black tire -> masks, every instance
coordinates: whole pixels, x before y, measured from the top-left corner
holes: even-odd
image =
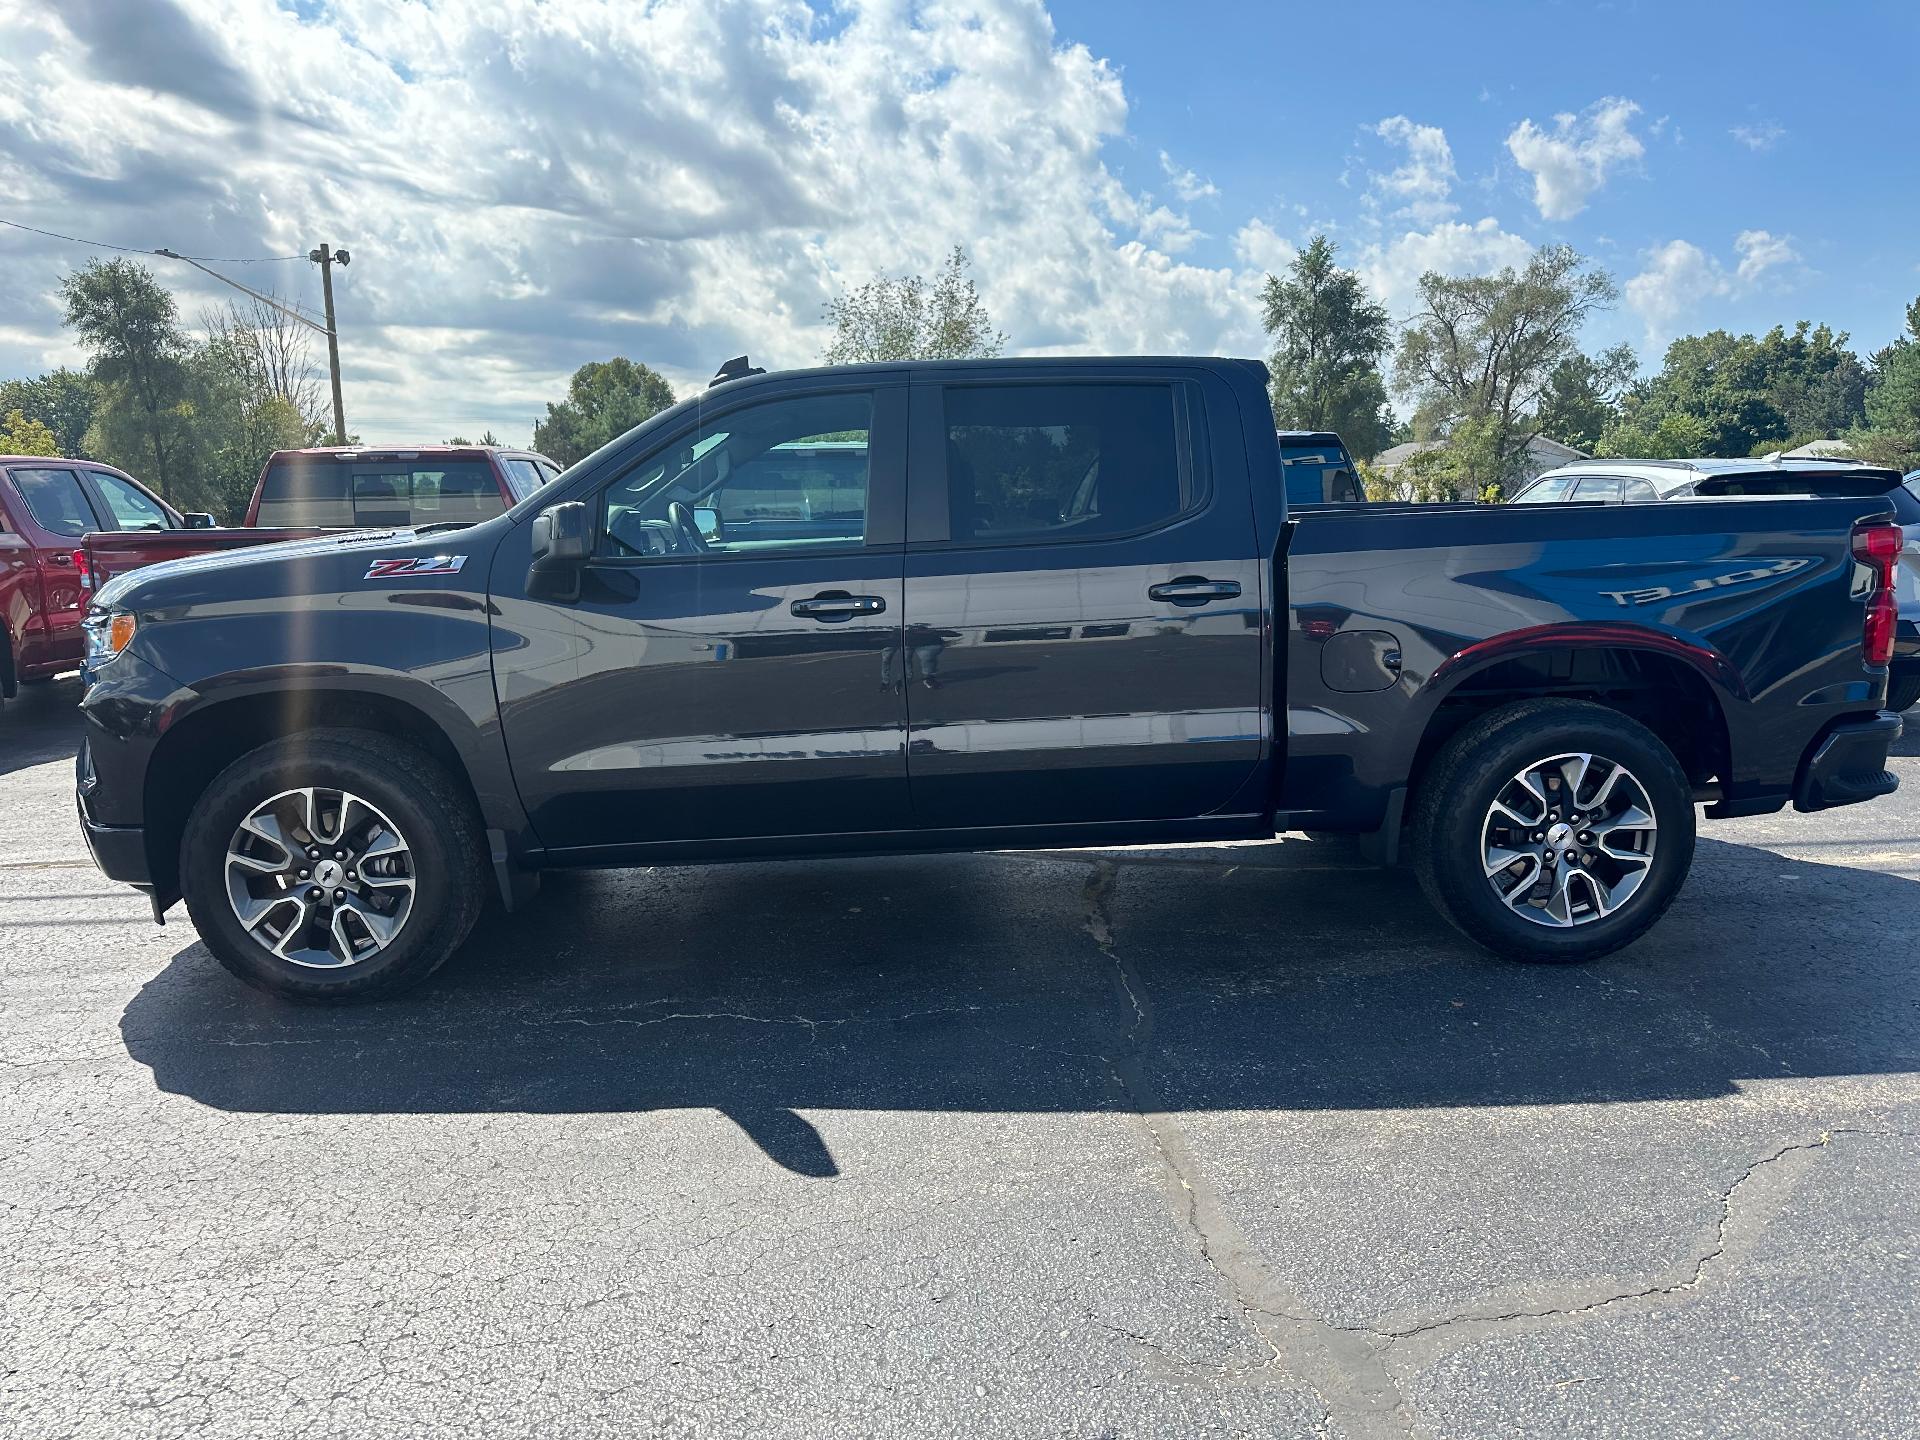
[[[191,918],[203,941],[225,969],[252,986],[292,999],[325,1002],[354,1000],[396,992],[424,980],[466,940],[481,912],[488,885],[482,826],[470,796],[433,759],[387,736],[345,729],[316,731],[273,742],[242,756],[219,774],[190,811],[181,842],[181,889]],[[323,786],[349,791],[379,809],[406,838],[414,881],[411,911],[385,948],[354,962],[329,969],[309,967],[278,956],[243,927],[227,890],[227,851],[239,825],[259,805],[282,791]]]
[[[1889,682],[1887,708],[1897,713],[1903,713],[1920,703],[1920,674],[1895,675]]]
[[[1690,783],[1671,751],[1646,727],[1619,712],[1585,701],[1546,699],[1506,705],[1469,724],[1439,751],[1420,784],[1414,818],[1412,856],[1419,883],[1433,907],[1468,938],[1503,958],[1528,962],[1577,962],[1608,954],[1639,938],[1660,919],[1677,894],[1690,867],[1695,841],[1695,818]],[[1626,767],[1644,790],[1658,829],[1644,880],[1614,911],[1562,928],[1548,928],[1501,901],[1483,863],[1483,828],[1495,800],[1519,770],[1568,752],[1587,753]]]

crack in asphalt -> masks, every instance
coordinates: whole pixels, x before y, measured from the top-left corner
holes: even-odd
[[[1811,1140],[1790,1142],[1748,1164],[1721,1192],[1721,1213],[1679,1280],[1562,1304],[1499,1311],[1451,1313],[1402,1327],[1344,1324],[1314,1315],[1301,1298],[1284,1290],[1203,1177],[1179,1126],[1159,1102],[1144,1067],[1153,1032],[1153,1016],[1140,975],[1116,947],[1110,904],[1120,871],[1113,861],[1100,857],[1083,885],[1084,930],[1113,966],[1114,981],[1131,1012],[1114,1054],[1060,1051],[1102,1062],[1123,1102],[1143,1127],[1166,1177],[1175,1213],[1226,1300],[1239,1312],[1246,1329],[1273,1353],[1269,1360],[1217,1374],[1225,1383],[1252,1383],[1276,1369],[1309,1391],[1322,1413],[1313,1433],[1326,1435],[1337,1422],[1342,1432],[1360,1438],[1413,1436],[1417,1420],[1386,1365],[1389,1358],[1421,1368],[1436,1355],[1491,1335],[1530,1333],[1614,1311],[1648,1310],[1690,1301],[1723,1265],[1751,1251],[1804,1174],[1837,1136],[1881,1133],[1865,1127],[1834,1127]],[[1766,1191],[1756,1203],[1747,1198],[1756,1187]]]

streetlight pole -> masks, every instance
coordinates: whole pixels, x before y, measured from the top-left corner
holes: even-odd
[[[321,269],[335,434],[335,443],[342,445],[347,443],[342,393],[341,372],[331,276],[332,265],[336,262],[343,266],[349,264],[350,254],[344,250],[335,251],[323,243],[307,257],[320,265]]]

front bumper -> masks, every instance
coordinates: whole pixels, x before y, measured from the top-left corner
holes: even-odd
[[[95,863],[107,878],[150,890],[152,880],[143,826],[101,824],[93,816],[88,802],[99,783],[94,771],[90,743],[84,740],[76,758],[76,802],[82,834]]]
[[[1899,779],[1885,767],[1889,748],[1902,731],[1902,721],[1898,715],[1883,711],[1872,718],[1836,723],[1812,748],[1801,764],[1794,788],[1794,809],[1809,812],[1870,800],[1896,791]]]

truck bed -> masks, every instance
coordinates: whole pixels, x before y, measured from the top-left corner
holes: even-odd
[[[1371,829],[1380,825],[1426,755],[1450,733],[1442,707],[1506,686],[1524,694],[1605,698],[1658,677],[1667,704],[1687,706],[1698,741],[1687,767],[1718,816],[1779,808],[1790,796],[1797,767],[1824,717],[1874,710],[1879,702],[1860,666],[1861,604],[1849,538],[1855,522],[1891,518],[1888,500],[1876,498],[1703,500],[1640,506],[1365,505],[1304,510],[1291,517],[1274,576],[1289,620],[1278,642],[1287,747],[1280,806],[1290,823],[1308,828]]]

